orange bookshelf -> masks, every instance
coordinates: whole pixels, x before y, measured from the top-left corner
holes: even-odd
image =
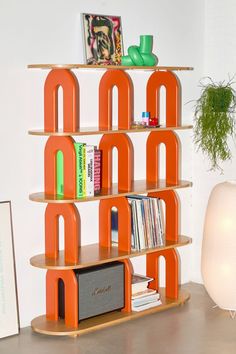
[[[180,149],[175,130],[190,129],[190,125],[181,126],[180,113],[181,100],[179,80],[173,71],[193,69],[189,67],[129,67],[95,66],[79,64],[32,64],[28,68],[50,69],[44,84],[44,130],[29,130],[30,135],[48,136],[44,153],[45,166],[44,181],[44,192],[30,194],[30,200],[47,204],[45,212],[45,253],[31,258],[30,263],[36,267],[47,269],[46,280],[46,314],[32,320],[32,329],[36,332],[51,335],[77,335],[167,309],[183,304],[189,299],[190,295],[182,291],[178,279],[179,262],[176,250],[177,247],[188,245],[192,240],[187,236],[179,235],[179,202],[175,190],[192,186],[190,181],[180,180],[179,175]],[[125,271],[125,304],[123,309],[78,322],[78,285],[73,270],[115,261],[123,262]],[[131,249],[131,217],[130,208],[126,196],[131,194],[144,194],[164,201],[166,210],[165,227],[165,242],[163,246],[138,251]],[[73,136],[102,134],[99,147],[102,151],[102,189],[100,194],[93,197],[76,198],[76,163]],[[156,117],[159,115],[159,93],[162,86],[166,87],[166,125],[156,128],[132,129],[133,113],[133,85],[128,70],[149,70],[151,74],[147,82],[146,93],[146,110]],[[77,78],[73,72],[74,69],[105,70],[99,84],[99,112],[98,125],[94,127],[79,127],[79,89]],[[131,284],[132,266],[129,258],[146,255],[147,275],[154,278],[149,287],[160,292],[162,305],[137,313],[131,311]],[[94,201],[99,199],[99,232],[98,243],[90,245],[80,245],[80,215],[74,203]],[[146,143],[146,180],[135,180],[133,167],[134,153],[133,143],[126,133],[149,132]],[[64,196],[56,195],[56,155],[58,150],[62,151],[64,159]],[[114,246],[111,241],[111,207],[117,207],[119,217],[118,232],[118,245]],[[58,308],[58,279],[62,279],[65,285],[65,320],[59,319]],[[166,144],[166,180],[159,179],[159,144]],[[166,289],[159,288],[158,277],[158,262],[160,255],[166,259]],[[112,90],[115,85],[118,90],[118,127],[112,125]],[[112,151],[114,147],[118,149],[118,183],[112,183]],[[58,228],[59,216],[64,217],[64,227],[65,247],[64,251],[59,251]],[[58,87],[63,89],[63,128],[58,127]]]

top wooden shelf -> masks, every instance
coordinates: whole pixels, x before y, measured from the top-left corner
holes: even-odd
[[[77,64],[29,64],[27,67],[31,69],[69,69],[67,70],[74,69],[96,69],[100,70],[105,69],[128,70],[138,70],[157,71],[159,70],[176,71],[193,70],[193,67],[177,66],[127,66],[105,65],[97,65]]]
[[[104,130],[106,129],[100,129],[97,127],[83,127],[79,129],[75,132],[67,132],[60,130],[59,130],[55,132],[47,132],[41,129],[37,130],[30,130],[28,131],[29,135],[46,136],[63,136],[96,135],[103,134],[124,133],[132,133],[143,132],[160,131],[164,131],[168,130],[170,131],[179,130],[183,130],[192,129],[193,125],[185,125],[173,127],[169,127],[162,125],[164,126],[156,127],[150,127],[123,129],[119,129],[119,128],[115,126],[110,129]]]

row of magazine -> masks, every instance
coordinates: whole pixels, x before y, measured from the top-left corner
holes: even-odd
[[[76,156],[76,194],[77,198],[87,197],[91,197],[100,193],[101,189],[101,170],[102,156],[101,151],[96,146],[90,145],[83,143],[76,142],[74,145]],[[63,153],[59,150],[57,153],[57,195],[64,195],[64,168]]]
[[[161,206],[161,202],[159,198],[155,198],[138,195],[131,195],[127,197],[131,210],[132,231],[131,246],[133,249],[140,250],[164,245],[163,215]],[[117,244],[118,241],[118,215],[117,210],[113,208],[112,211],[112,241]]]

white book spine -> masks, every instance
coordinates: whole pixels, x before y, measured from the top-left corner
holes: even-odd
[[[94,146],[88,145],[86,145],[86,196],[94,196]]]

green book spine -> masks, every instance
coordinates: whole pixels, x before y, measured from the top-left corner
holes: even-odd
[[[83,197],[87,196],[86,195],[86,144],[84,144],[83,147]]]
[[[82,143],[74,143],[75,150],[76,154],[76,189],[77,197],[79,198],[83,197],[83,148],[84,144]]]
[[[60,195],[64,195],[64,163],[63,154],[61,150],[60,149],[57,153],[56,160],[56,165],[57,179],[56,177],[57,185],[57,194]]]

